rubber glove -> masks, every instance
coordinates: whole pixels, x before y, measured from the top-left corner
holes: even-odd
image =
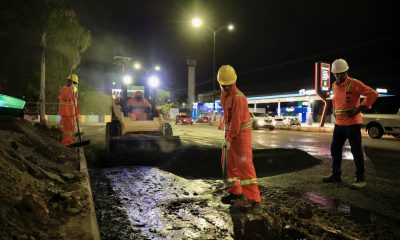
[[[227,147],[225,148],[229,149],[231,145],[231,143],[225,139],[222,145],[222,148]]]

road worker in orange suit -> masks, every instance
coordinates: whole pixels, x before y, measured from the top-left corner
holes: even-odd
[[[224,113],[225,139],[222,146],[227,148],[226,176],[229,185],[233,185],[227,191],[229,194],[221,198],[221,201],[226,204],[230,204],[234,203],[242,206],[254,208],[260,208],[260,201],[261,201],[256,174],[253,162],[252,145],[252,131],[250,115],[246,96],[237,88],[236,84],[237,76],[233,67],[229,65],[222,65],[218,71],[217,80],[221,88],[221,103]],[[222,156],[222,164],[223,166],[224,156]]]
[[[61,130],[63,135],[61,143],[67,146],[74,143],[74,138],[75,121],[76,119],[75,114],[79,114],[79,107],[77,104],[77,95],[78,77],[76,74],[72,74],[67,77],[66,85],[61,88],[60,95],[58,96],[59,104],[58,115],[62,116],[61,117]],[[76,104],[76,107],[73,105]]]
[[[151,104],[143,97],[143,93],[140,91],[136,91],[134,97],[129,99],[127,103],[128,108],[130,113],[130,119],[133,121],[138,120],[140,121],[147,120],[147,115],[146,111],[147,111],[151,108]]]
[[[344,59],[338,59],[333,62],[331,70],[336,80],[332,85],[332,88],[334,95],[332,100],[333,104],[333,112],[336,119],[331,146],[332,166],[332,174],[329,176],[322,179],[323,182],[341,182],[341,173],[342,149],[346,140],[348,139],[356,168],[356,177],[352,185],[353,188],[362,188],[366,186],[365,179],[365,173],[364,158],[362,146],[361,128],[362,120],[361,111],[370,108],[377,98],[378,97],[378,93],[360,81],[356,79],[349,77],[348,73],[349,67],[347,63]],[[360,97],[361,95],[365,96],[364,100],[360,103]]]

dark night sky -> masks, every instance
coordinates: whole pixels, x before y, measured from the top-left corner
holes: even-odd
[[[81,78],[102,88],[117,78],[115,74],[116,68],[111,62],[114,55],[133,57],[148,66],[159,64],[163,67],[163,88],[170,88],[174,96],[187,93],[187,59],[194,59],[198,62],[196,78],[196,93],[212,90],[212,32],[191,28],[190,21],[193,16],[201,16],[206,25],[216,28],[228,23],[235,23],[236,30],[232,33],[221,31],[217,36],[216,50],[217,68],[222,64],[234,65],[238,73],[238,86],[248,95],[295,91],[304,88],[312,88],[314,62],[319,61],[331,62],[337,58],[346,58],[350,66],[350,75],[373,87],[384,87],[399,90],[400,50],[399,13],[395,1],[348,1],[341,0],[329,1],[250,1],[237,0],[181,1],[160,0],[130,1],[66,0],[66,4],[76,11],[82,25],[89,29],[93,36],[93,46],[84,54],[79,71]]]

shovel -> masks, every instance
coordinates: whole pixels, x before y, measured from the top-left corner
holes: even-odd
[[[78,132],[79,142],[68,145],[68,147],[72,147],[71,148],[75,147],[79,147],[87,145],[90,143],[90,140],[82,141],[82,139],[81,135],[82,135],[80,131],[78,115],[76,109],[77,109],[76,104],[75,98],[75,94],[74,92],[73,97],[75,114],[77,127]]]
[[[225,145],[222,150],[223,150],[223,183],[222,187],[220,187],[216,189],[204,191],[202,194],[203,195],[218,193],[228,189],[232,187],[232,184],[228,184],[227,176],[226,171],[227,173],[227,148]]]

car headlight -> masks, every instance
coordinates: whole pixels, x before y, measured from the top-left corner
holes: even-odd
[[[264,123],[265,122],[261,119],[258,119],[257,122],[258,125],[263,125]]]

